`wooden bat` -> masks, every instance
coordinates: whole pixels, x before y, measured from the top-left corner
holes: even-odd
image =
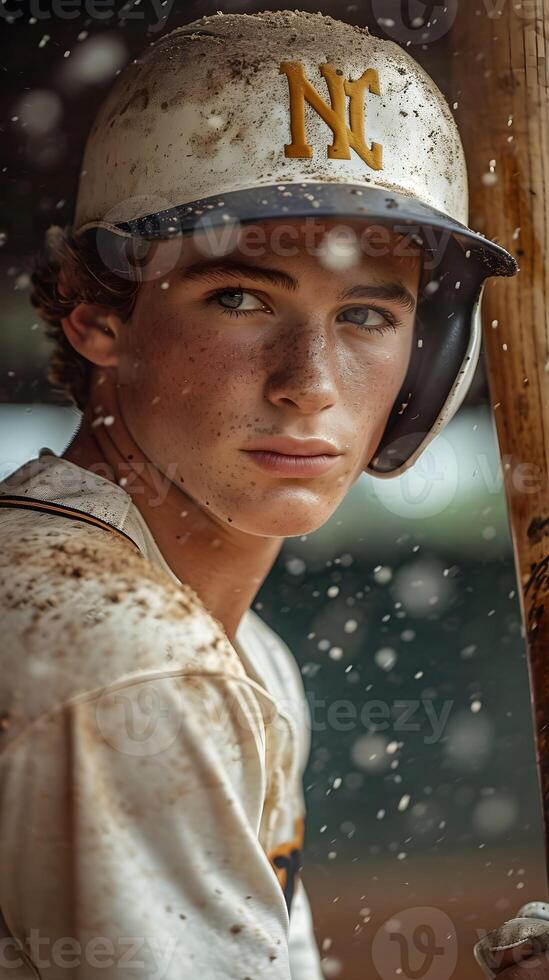
[[[490,393],[501,455],[526,638],[541,794],[545,821],[546,852],[549,856],[549,493],[548,489],[549,441],[549,0],[481,0],[459,3],[449,37],[451,84],[450,98],[458,103],[456,117],[465,147],[469,173],[471,226],[506,246],[517,257],[521,272],[513,279],[490,279],[485,287],[483,325]]]

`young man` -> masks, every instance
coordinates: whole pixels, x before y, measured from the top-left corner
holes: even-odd
[[[128,67],[105,102],[90,135],[81,174],[74,231],[51,230],[45,259],[36,265],[34,299],[56,343],[52,374],[84,412],[80,429],[61,457],[45,449],[0,487],[1,597],[7,643],[3,711],[1,908],[6,977],[108,977],[309,980],[322,977],[306,892],[299,876],[305,812],[302,779],[311,737],[300,674],[288,648],[249,608],[286,537],[305,534],[324,524],[364,469],[388,477],[405,469],[451,417],[464,397],[478,357],[481,292],[486,276],[515,274],[516,264],[504,248],[468,230],[466,172],[459,135],[443,98],[429,78],[399,46],[316,14],[266,14],[214,16],[167,35]]]

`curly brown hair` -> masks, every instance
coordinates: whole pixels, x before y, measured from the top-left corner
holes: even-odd
[[[31,259],[31,302],[46,326],[45,334],[54,344],[49,363],[47,378],[61,398],[75,403],[80,410],[84,411],[87,403],[93,365],[73,348],[63,331],[62,322],[81,302],[94,303],[110,308],[126,322],[132,313],[140,284],[139,271],[141,239],[122,237],[104,229],[75,234],[71,226],[52,226],[46,233],[44,246]]]

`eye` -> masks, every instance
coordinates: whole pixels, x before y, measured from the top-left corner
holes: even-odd
[[[339,314],[337,318],[338,322],[344,322],[353,324],[365,330],[376,330],[383,332],[388,329],[395,329],[396,323],[396,319],[390,311],[386,310],[382,311],[370,306],[359,306],[346,309]]]
[[[241,313],[266,312],[271,312],[264,302],[252,293],[239,288],[229,288],[227,289],[219,290],[208,299],[208,303],[220,306],[224,312],[240,314]]]

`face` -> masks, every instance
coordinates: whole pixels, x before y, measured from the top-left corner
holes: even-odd
[[[154,243],[152,268],[159,268],[140,285],[135,310],[121,332],[118,372],[120,408],[132,436],[148,458],[216,520],[252,534],[281,537],[305,534],[321,526],[331,515],[374,454],[406,372],[411,351],[420,269],[420,253],[396,248],[397,238],[374,256],[364,248],[342,263],[331,246],[334,222],[316,222],[312,239],[310,222],[284,222],[293,247],[282,247],[282,238],[273,239],[273,222],[254,227],[263,232],[262,247],[253,251],[242,240],[223,257],[212,257],[210,246],[196,237],[179,239],[177,265],[173,263],[173,242]]]

